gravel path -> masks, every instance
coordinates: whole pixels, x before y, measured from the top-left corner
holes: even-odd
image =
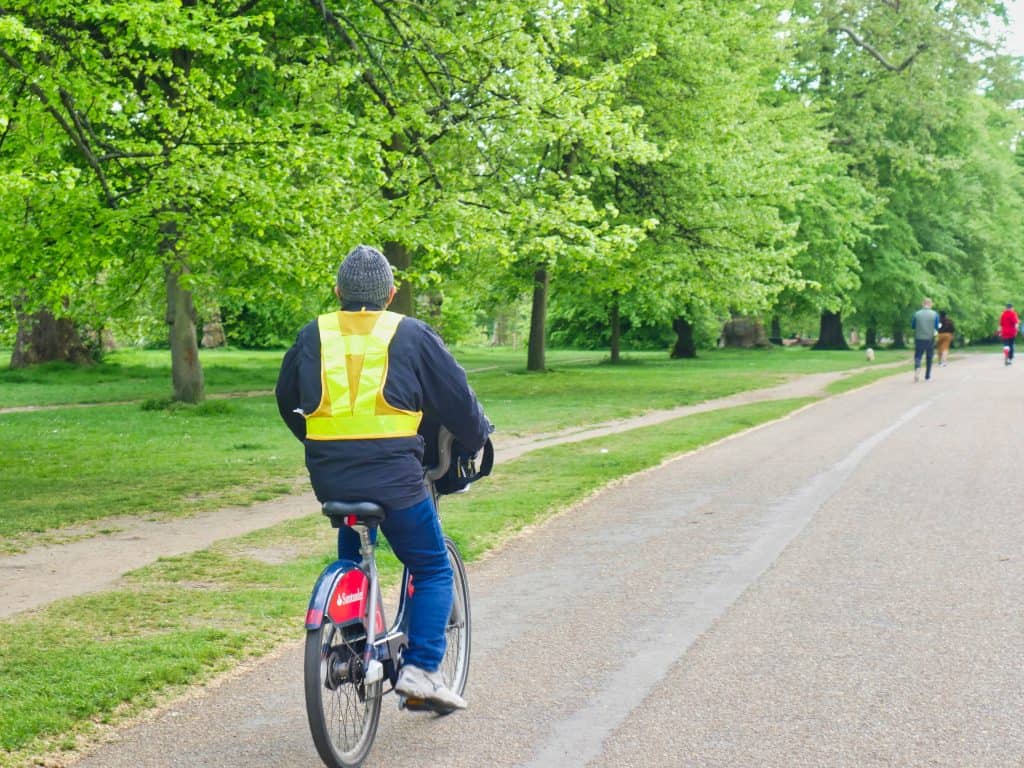
[[[930,383],[912,384],[909,373],[813,406],[780,421],[675,460],[616,486],[515,540],[471,569],[475,649],[466,712],[445,718],[397,712],[389,695],[368,768],[413,766],[551,768],[786,766],[1009,768],[1024,766],[1024,534],[1017,455],[1024,423],[1024,375],[991,356],[976,356],[941,370]],[[276,654],[122,731],[76,764],[78,768],[221,766],[305,767],[319,765],[304,721],[299,637]]]

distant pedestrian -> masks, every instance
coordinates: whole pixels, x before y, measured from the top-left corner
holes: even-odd
[[[939,322],[938,335],[936,341],[936,351],[939,361],[941,367],[946,367],[949,351],[955,336],[955,326],[949,315],[944,311],[939,312]]]
[[[1000,318],[1000,327],[999,332],[1003,343],[1004,351],[1004,360],[1006,365],[1011,365],[1014,357],[1015,338],[1019,328],[1019,318],[1013,307],[1013,303],[1007,303],[1005,309]]]
[[[914,330],[915,341],[914,364],[914,382],[919,381],[920,370],[922,357],[926,357],[925,381],[930,380],[931,371],[935,345],[935,335],[939,328],[939,314],[932,309],[932,300],[927,297],[923,299],[922,306],[913,316],[911,325]]]

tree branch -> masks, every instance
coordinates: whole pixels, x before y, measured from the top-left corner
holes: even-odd
[[[14,118],[10,117],[4,127],[2,134],[0,134],[0,150],[2,150],[3,145],[12,128],[14,122]],[[13,99],[12,107],[16,108],[20,100],[25,87],[26,87],[26,83],[23,81],[19,84]]]
[[[849,36],[856,46],[865,51],[874,58],[886,69],[892,72],[900,73],[907,69],[920,54],[929,47],[924,43],[919,44],[916,50],[900,64],[893,64],[877,49],[861,37],[850,27],[843,25],[832,29],[836,32],[842,32]],[[899,2],[892,3],[885,3],[898,10]]]
[[[57,109],[43,90],[37,83],[29,79],[21,63],[16,59],[5,49],[0,46],[0,57],[11,67],[26,77],[26,82],[29,88],[73,142],[86,161],[93,170],[102,188],[106,203],[111,208],[116,207],[117,199],[114,195],[102,167],[93,151],[79,131],[72,127],[62,113]]]

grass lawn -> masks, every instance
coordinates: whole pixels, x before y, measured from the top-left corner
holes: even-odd
[[[245,503],[290,493],[304,470],[300,443],[279,422],[276,405],[271,397],[210,401],[199,407],[149,411],[135,406],[102,406],[0,415],[0,486],[4,487],[0,520],[0,540],[15,546],[18,534],[45,531],[70,524],[116,515],[190,512],[235,503]]]
[[[77,736],[88,733],[96,723],[113,722],[149,706],[184,685],[206,679],[246,657],[264,653],[285,639],[301,639],[304,610],[317,573],[334,557],[334,531],[318,513],[215,545],[208,550],[162,560],[128,575],[121,588],[106,593],[63,600],[29,616],[0,622],[0,767],[29,765],[40,754],[74,747]],[[467,560],[472,560],[524,526],[536,523],[614,480],[733,433],[782,416],[810,401],[789,399],[691,416],[617,436],[610,451],[607,437],[545,449],[496,468],[494,474],[467,494],[446,498],[442,504],[446,531],[458,541]],[[384,577],[396,581],[399,568],[386,550],[380,558]],[[40,627],[60,626],[40,643]]]
[[[138,403],[0,414],[0,553],[29,545],[45,532],[110,516],[183,514],[290,493],[304,473],[301,448],[280,421],[272,396],[209,400],[204,405],[170,410],[144,410]],[[865,365],[859,352],[814,352],[804,349],[707,352],[695,361],[669,361],[662,353],[636,353],[616,367],[603,362],[603,353],[564,350],[551,353],[549,374],[525,374],[522,351],[456,350],[490,416],[503,435],[544,432],[688,404],[775,384],[790,374],[849,369]],[[0,396],[8,400],[73,404],[107,396],[117,399],[143,399],[162,395],[169,376],[165,352],[117,352],[105,365],[85,370],[46,366],[26,372],[0,371]],[[281,353],[204,351],[210,391],[243,392],[272,388]],[[877,364],[906,358],[900,353],[879,356]]]
[[[550,431],[577,425],[636,415],[648,411],[692,404],[749,390],[773,386],[793,375],[847,370],[868,365],[860,352],[817,352],[802,348],[772,349],[766,350],[719,350],[703,353],[695,360],[669,360],[664,353],[631,353],[620,366],[602,361],[592,364],[576,364],[557,367],[544,375],[526,373],[522,368],[504,367],[471,375],[471,382],[482,399],[493,422],[505,433]],[[886,352],[877,355],[874,365],[910,360],[905,352]]]
[[[145,350],[127,349],[109,353],[101,363],[86,368],[64,363],[51,363],[18,370],[8,369],[9,351],[0,356],[0,407],[81,403],[106,403],[166,398],[171,394],[170,352],[166,350]],[[273,390],[284,350],[244,350],[215,349],[199,351],[207,394],[217,394]],[[505,369],[525,367],[525,353],[485,349],[460,352],[460,359],[467,369],[501,367]],[[555,366],[581,361],[598,362],[604,357],[604,353],[558,350],[551,353],[549,364]]]
[[[640,375],[655,383],[664,378],[663,389],[669,391],[710,375],[734,378],[736,386],[754,376],[762,386],[768,377],[846,369],[866,365],[861,352],[816,352],[803,348],[756,350],[717,350],[704,352],[695,360],[671,361],[663,351],[626,353],[622,367],[607,364],[605,351],[551,350],[547,353],[548,376],[525,373],[525,350],[475,348],[455,349],[455,353],[480,394],[486,401],[516,399],[526,380],[556,379],[547,383],[531,382],[530,387],[544,394],[560,397],[580,380],[589,380],[594,371],[606,371],[590,389],[603,391],[605,385],[621,380],[615,396],[629,385],[631,376]],[[170,353],[166,350],[128,350],[109,353],[102,363],[87,368],[61,363],[52,363],[21,370],[10,370],[4,363],[0,368],[0,407],[86,403],[108,403],[166,398],[170,395]],[[265,351],[216,349],[200,351],[207,393],[215,395],[241,392],[272,391],[284,350]],[[908,352],[878,351],[876,364],[906,359]],[[615,372],[624,370],[629,372],[629,378]]]

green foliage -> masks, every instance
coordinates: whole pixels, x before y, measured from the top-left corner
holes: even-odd
[[[696,323],[734,311],[765,309],[786,286],[796,285],[792,262],[803,246],[796,241],[797,226],[783,211],[795,205],[821,157],[827,157],[827,136],[816,113],[800,100],[780,98],[774,83],[783,61],[776,22],[783,3],[741,4],[690,0],[659,5],[633,1],[606,5],[581,28],[580,47],[595,57],[626,61],[647,48],[652,54],[638,59],[618,91],[622,103],[642,105],[646,135],[660,147],[660,154],[641,163],[621,157],[599,185],[600,200],[622,212],[622,218],[648,230],[648,239],[581,274],[558,304],[597,306],[607,315],[615,305],[630,327],[667,325],[681,315]],[[590,309],[580,309],[577,314],[590,317]]]
[[[859,287],[850,281],[832,298],[823,293],[821,307],[854,309],[859,323],[886,331],[903,327],[926,294],[953,313],[966,330],[989,324],[1005,290],[1021,274],[1015,252],[1024,210],[1019,169],[1011,162],[1012,148],[1022,127],[1019,108],[1020,65],[994,53],[984,33],[992,20],[1006,13],[1002,3],[980,0],[956,3],[866,3],[861,0],[810,0],[798,3],[788,26],[797,52],[785,84],[827,112],[837,159],[849,167],[849,175],[877,200],[866,236],[845,240],[859,262]]]
[[[255,348],[281,345],[326,304],[337,262],[354,243],[366,241],[408,256],[396,271],[426,299],[414,305],[453,342],[473,339],[497,307],[521,307],[539,267],[550,275],[557,334],[596,344],[614,307],[628,328],[658,338],[676,316],[703,325],[735,311],[799,317],[829,309],[876,328],[901,324],[926,292],[977,332],[1023,275],[1014,251],[1024,235],[1024,182],[1016,156],[1023,86],[1019,61],[995,54],[984,32],[1005,9],[995,0],[932,4],[828,0],[752,3],[675,0],[667,3],[527,0],[396,4],[344,2],[334,10],[313,0],[205,4],[117,1],[12,0],[0,25],[0,247],[0,344],[13,341],[13,309],[44,307],[143,344],[167,336],[165,277],[179,273],[204,319],[222,310],[231,343]]]
[[[219,314],[227,343],[232,346],[249,349],[285,349],[293,343],[299,329],[312,320],[320,312],[328,309],[296,307],[284,302],[268,301],[249,301],[226,297],[219,303]]]
[[[572,294],[562,293],[554,299],[549,318],[549,337],[552,345],[585,349],[608,349],[611,335],[608,314],[604,306],[584,303],[577,300],[566,301],[565,296],[575,299]],[[668,350],[675,339],[669,327],[659,324],[650,325],[636,324],[628,317],[622,321],[621,334],[621,346],[628,350]]]

